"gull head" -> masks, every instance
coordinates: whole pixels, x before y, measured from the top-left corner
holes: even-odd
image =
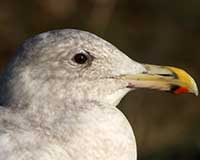
[[[0,81],[2,85],[0,89],[0,101],[1,105],[7,105],[14,104],[20,106],[27,106],[31,105],[38,106],[45,105],[49,106],[54,104],[55,102],[61,106],[63,103],[67,105],[68,103],[79,104],[80,108],[85,103],[93,102],[113,107],[117,105],[126,93],[137,88],[148,88],[171,92],[176,94],[185,93],[193,93],[197,95],[198,91],[196,83],[189,74],[182,70],[174,67],[151,65],[139,63],[129,58],[121,51],[108,42],[91,33],[78,30],[66,29],[64,30],[55,30],[40,34],[27,40],[17,51],[16,57],[15,57],[1,77]]]

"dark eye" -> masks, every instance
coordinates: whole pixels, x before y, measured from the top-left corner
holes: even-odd
[[[78,64],[83,64],[87,62],[88,58],[88,56],[83,53],[80,53],[76,54],[73,58],[74,62],[76,62]]]

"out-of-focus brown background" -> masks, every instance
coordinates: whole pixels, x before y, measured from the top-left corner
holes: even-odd
[[[200,80],[200,0],[105,0],[14,0],[2,0],[0,6],[0,73],[9,60],[14,54],[17,47],[27,38],[38,33],[54,29],[69,28],[75,28],[90,31],[98,35],[111,42],[135,60],[145,63],[179,66],[191,73],[198,83]],[[138,90],[125,97],[119,106],[127,116],[135,131],[138,145],[139,160],[200,160],[200,98],[192,95],[185,95],[177,96],[166,93],[144,90]]]

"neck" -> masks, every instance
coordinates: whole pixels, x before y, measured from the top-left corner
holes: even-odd
[[[136,160],[136,145],[133,133],[131,127],[129,123],[125,117],[116,107],[112,107],[99,104],[93,101],[88,101],[85,103],[78,103],[80,102],[72,103],[70,101],[70,107],[66,105],[59,103],[62,105],[53,105],[53,98],[52,101],[43,106],[41,101],[37,105],[41,104],[40,106],[36,106],[32,104],[25,109],[21,109],[21,115],[25,117],[26,120],[30,120],[30,124],[36,126],[32,127],[36,129],[40,127],[40,129],[45,138],[56,145],[59,144],[60,149],[64,150],[70,159],[82,160],[83,156],[85,160],[100,160],[105,159],[114,160],[118,159],[123,160]],[[47,105],[48,109],[44,107]],[[65,148],[66,145],[69,148]]]
[[[53,137],[57,137],[58,140],[61,140],[68,144],[68,148],[66,149],[69,155],[73,157],[70,158],[79,160],[83,157],[87,160],[93,160],[108,159],[112,160],[116,159],[131,160],[129,159],[135,160],[134,158],[136,155],[136,146],[134,136],[130,125],[127,120],[121,112],[115,107],[99,106],[92,104],[84,104],[85,106],[88,105],[87,107],[77,109],[75,108],[79,108],[75,105],[73,109],[68,110],[67,114],[60,116],[59,121],[58,120],[53,123],[50,128],[52,129],[51,133],[54,133]]]

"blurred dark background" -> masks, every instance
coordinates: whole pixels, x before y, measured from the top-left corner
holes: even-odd
[[[100,0],[14,0],[1,0],[0,9],[0,73],[15,53],[16,48],[27,38],[38,33],[54,29],[69,28],[75,28],[92,32],[111,42],[132,58],[140,62],[147,63],[178,66],[188,71],[196,79],[197,83],[200,81],[200,0]],[[167,93],[145,90],[139,90],[128,94],[118,106],[124,112],[134,128],[138,145],[139,160],[200,160],[200,98],[192,95],[185,95],[177,96]]]

